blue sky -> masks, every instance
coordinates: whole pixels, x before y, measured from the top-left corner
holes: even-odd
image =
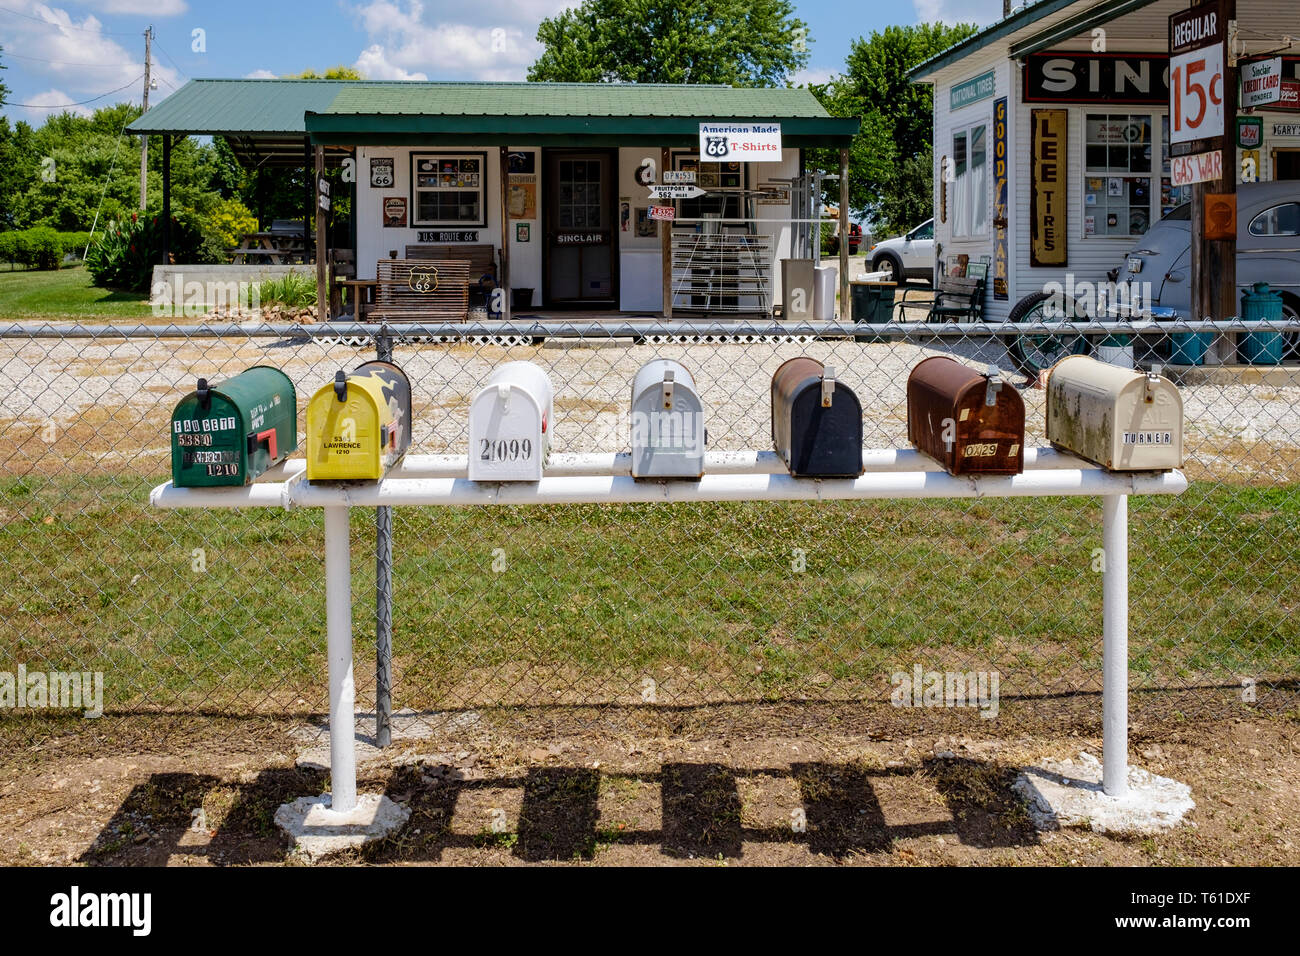
[[[537,23],[577,0],[315,0],[48,0],[0,0],[0,38],[6,70],[0,75],[11,91],[5,115],[35,123],[68,103],[78,112],[125,99],[140,101],[144,29],[151,23],[155,30],[155,102],[193,77],[269,76],[344,63],[376,79],[521,79],[540,50],[535,41]],[[894,3],[835,0],[796,0],[798,15],[809,24],[812,42],[810,68],[795,80],[819,82],[841,69],[852,40],[888,24],[929,20],[990,22],[1000,14],[1002,0],[898,0]],[[89,102],[82,102],[120,88],[120,92]]]

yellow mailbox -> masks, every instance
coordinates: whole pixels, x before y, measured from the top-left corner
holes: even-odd
[[[320,388],[309,402],[307,410],[307,480],[378,480],[404,455],[411,442],[411,391],[408,378],[398,367],[388,362],[374,361],[363,364],[351,373],[338,372],[335,381]]]

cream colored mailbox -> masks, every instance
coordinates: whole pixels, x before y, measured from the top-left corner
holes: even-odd
[[[1084,356],[1070,356],[1056,363],[1049,372],[1046,393],[1046,425],[1048,441],[1058,447],[1114,471],[1168,470],[1181,467],[1183,459],[1183,405],[1178,389],[1155,370],[1149,373],[1118,367]]]
[[[691,375],[684,366],[673,360],[655,359],[642,366],[634,378],[631,400],[631,469],[634,478],[700,478],[704,471],[705,428],[703,407]]]
[[[541,479],[549,448],[553,421],[554,391],[547,374],[538,366],[530,362],[516,361],[499,366],[474,396],[470,406],[469,433],[468,478],[475,481],[537,481]]]

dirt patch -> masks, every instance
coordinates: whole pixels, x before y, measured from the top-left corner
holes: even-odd
[[[881,722],[875,732],[846,732],[843,707],[809,712],[749,707],[753,719],[736,724],[712,712],[693,719],[654,714],[637,733],[623,720],[581,728],[562,717],[548,721],[508,709],[451,721],[427,738],[398,745],[388,760],[362,771],[361,790],[384,793],[412,810],[411,822],[394,836],[350,859],[377,864],[444,863],[471,865],[572,862],[590,864],[1183,865],[1300,864],[1300,759],[1296,719],[1249,716],[1214,723],[1192,722],[1150,736],[1135,730],[1130,751],[1135,764],[1190,784],[1197,804],[1188,827],[1152,837],[1125,839],[1079,831],[1036,833],[1010,788],[1018,767],[1045,757],[1100,752],[1097,738],[1066,733],[1004,738],[985,733],[905,734],[906,721]],[[271,819],[280,803],[327,788],[322,772],[297,768],[290,723],[173,718],[159,752],[121,751],[86,722],[69,723],[63,735],[38,745],[4,747],[5,783],[0,786],[0,864],[221,865],[294,863]]]

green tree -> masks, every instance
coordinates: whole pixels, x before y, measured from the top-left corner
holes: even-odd
[[[354,68],[339,64],[327,69],[323,72],[319,72],[314,69],[309,68],[299,73],[291,74],[286,74],[281,78],[290,79],[317,79],[361,81],[367,78]]]
[[[546,47],[527,75],[533,81],[603,82],[718,83],[736,86],[770,86],[786,84],[792,74],[809,62],[807,25],[793,16],[793,4],[785,0],[647,0],[585,0],[580,6],[541,21],[536,38]]]
[[[934,55],[972,35],[978,29],[969,23],[950,26],[938,22],[907,26],[891,26],[854,41],[843,73],[824,85],[811,87],[831,115],[861,117],[863,127],[850,148],[850,206],[858,216],[868,218],[877,234],[901,232],[933,215],[932,129],[933,89],[927,84],[913,84],[908,77],[909,71]],[[838,169],[838,156],[828,150],[812,152],[809,162],[829,171]]]

